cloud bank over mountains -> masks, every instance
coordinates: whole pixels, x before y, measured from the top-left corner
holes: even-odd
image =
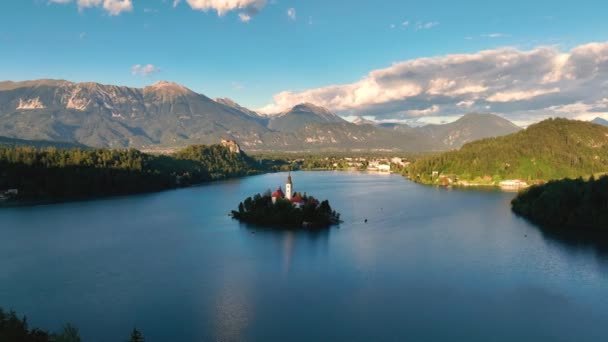
[[[242,22],[247,22],[265,6],[266,6],[267,0],[184,0],[193,10],[208,11],[215,11],[220,17],[231,11],[239,11],[239,17]],[[49,0],[49,3],[64,4],[75,3],[80,11],[89,8],[102,8],[111,15],[119,15],[124,12],[130,12],[134,10],[133,0]],[[181,0],[172,0],[172,7],[177,7],[181,2]]]
[[[397,63],[387,68],[372,71],[360,80],[351,84],[333,85],[298,92],[284,91],[273,96],[273,102],[258,110],[264,113],[275,113],[284,111],[299,103],[308,102],[323,106],[343,115],[363,115],[372,116],[379,120],[410,120],[425,116],[451,116],[475,111],[497,113],[522,124],[538,121],[550,116],[558,116],[582,119],[608,116],[608,42],[580,45],[566,52],[551,46],[540,47],[527,51],[511,48],[504,48],[482,51],[471,54],[459,54],[417,59]]]

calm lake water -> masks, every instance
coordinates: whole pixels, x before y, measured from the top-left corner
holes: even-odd
[[[515,194],[509,193],[441,189],[417,185],[397,175],[325,172],[294,172],[294,189],[328,199],[345,221],[340,227],[320,232],[279,232],[244,226],[227,215],[245,197],[285,183],[286,174],[269,174],[169,192],[84,202],[0,210],[0,305],[27,315],[31,325],[57,330],[68,321],[78,326],[84,341],[126,341],[132,327],[137,326],[149,341],[373,341],[436,340],[499,341],[599,341],[608,339],[608,253],[604,247],[545,232],[510,213],[509,201]]]

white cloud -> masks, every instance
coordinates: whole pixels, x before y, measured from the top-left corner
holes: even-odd
[[[475,101],[471,100],[467,100],[469,101],[461,101],[456,104],[456,106],[460,107],[464,107],[468,108],[472,107],[475,103]]]
[[[434,27],[438,26],[441,24],[438,22],[417,22],[416,25],[416,30],[421,30],[430,29]]]
[[[429,108],[418,110],[408,110],[407,112],[408,116],[425,116],[431,114],[438,113],[440,109],[440,107],[436,105],[434,105]]]
[[[507,37],[511,36],[506,34],[500,33],[491,33],[489,34],[482,34],[481,37],[490,38],[499,38]]]
[[[287,15],[290,20],[296,20],[296,12],[295,8],[289,8],[287,11]]]
[[[381,120],[407,119],[423,116],[452,116],[474,111],[492,111],[518,122],[530,122],[551,116],[580,117],[601,116],[608,112],[608,42],[580,45],[568,51],[560,51],[556,46],[540,47],[530,50],[521,50],[513,48],[502,48],[469,54],[460,54],[410,60],[398,63],[386,68],[371,71],[356,83],[333,85],[296,92],[287,90],[274,95],[273,101],[259,110],[265,113],[275,113],[283,111],[303,102],[310,102],[327,108],[342,115],[369,115]]]
[[[251,16],[249,14],[242,12],[243,13],[239,13],[239,20],[245,23],[247,23],[251,20]]]
[[[133,10],[132,0],[75,0],[79,10],[83,10],[89,8],[97,7],[102,8],[107,11],[111,15],[118,15],[124,12],[129,12]],[[73,2],[73,0],[50,0],[51,3],[66,4]]]
[[[173,0],[172,7],[175,8],[180,4],[181,0]]]
[[[128,12],[133,10],[132,0],[105,0],[103,3],[103,8],[108,11],[111,15],[117,15],[123,12]]]
[[[138,64],[134,65],[131,69],[131,74],[134,76],[140,76],[147,77],[157,73],[161,70],[155,66],[151,64],[144,65]]]
[[[558,88],[552,88],[550,89],[531,89],[523,91],[511,91],[499,92],[491,96],[487,97],[486,101],[493,102],[507,102],[528,100],[542,95],[557,93],[561,90]]]
[[[409,21],[405,21],[401,23],[401,26],[406,27],[407,27],[411,24],[410,23]]]
[[[590,121],[597,117],[608,119],[608,98],[606,98],[593,103],[588,103],[578,102],[560,106],[555,106],[551,107],[552,110],[565,116],[572,117],[581,120]]]
[[[216,11],[219,16],[223,16],[228,12],[237,10],[240,11],[244,11],[247,15],[251,16],[255,14],[265,6],[267,2],[266,0],[186,0],[192,9],[204,11],[208,11],[211,10]]]

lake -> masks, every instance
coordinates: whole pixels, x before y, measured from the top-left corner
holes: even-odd
[[[31,325],[58,331],[65,321],[78,326],[84,341],[125,341],[135,325],[149,341],[372,341],[437,340],[498,341],[531,340],[595,341],[608,339],[608,251],[603,245],[545,232],[511,213],[509,203],[514,193],[433,188],[415,184],[398,175],[339,172],[293,172],[294,189],[328,200],[342,214],[343,224],[325,231],[275,231],[243,225],[227,216],[246,196],[285,184],[286,173],[268,174],[160,193],[63,204],[0,209],[0,306],[26,314]]]

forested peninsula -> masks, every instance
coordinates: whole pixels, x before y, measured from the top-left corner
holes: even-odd
[[[520,215],[541,226],[553,228],[565,228],[579,230],[601,230],[608,231],[608,176],[604,176],[598,179],[592,178],[587,181],[580,179],[567,179],[549,182],[545,184],[533,186],[519,193],[517,197],[512,200],[512,209],[516,214]]]
[[[270,170],[273,167],[257,161],[241,151],[230,146],[219,145],[193,145],[170,155],[156,155],[144,153],[134,149],[122,150],[98,149],[69,149],[22,147],[0,147],[0,195],[5,203],[28,201],[59,201],[82,198],[149,192],[188,186],[219,179],[255,174]]]

